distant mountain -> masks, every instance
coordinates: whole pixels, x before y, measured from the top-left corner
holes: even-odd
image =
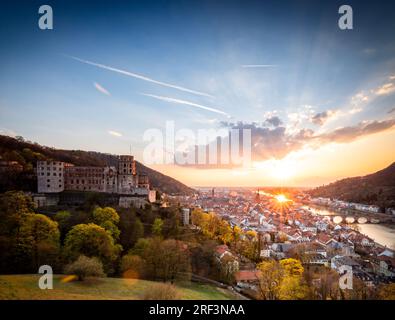
[[[348,178],[337,181],[328,185],[319,187],[309,191],[310,195],[315,196],[334,198],[347,201],[377,205],[381,207],[395,207],[395,162],[386,168],[375,173],[364,176]]]
[[[115,165],[117,162],[117,156],[111,154],[96,152],[76,150],[63,150],[42,146],[37,143],[26,141],[21,137],[12,138],[8,136],[0,135],[0,151],[1,161],[16,161],[24,168],[21,170],[6,170],[6,168],[0,166],[0,192],[12,189],[16,189],[36,191],[36,178],[34,172],[37,160],[54,160],[66,162],[81,166],[96,166]],[[151,185],[156,189],[163,193],[172,194],[191,194],[194,190],[180,182],[155,170],[151,169],[137,161],[136,162],[136,168],[138,172],[148,175]]]

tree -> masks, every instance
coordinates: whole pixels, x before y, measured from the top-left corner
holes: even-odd
[[[190,268],[189,252],[188,252],[186,244],[184,242],[171,239],[163,241],[160,245],[160,254],[158,254],[157,260],[160,266],[157,270],[157,277],[165,281],[171,281],[172,284],[175,279],[184,278],[189,278]]]
[[[289,258],[291,259],[284,259],[279,262],[273,260],[261,262],[258,266],[259,271],[260,269],[259,282],[261,297],[266,300],[275,300],[279,299],[284,300],[298,300],[303,299],[307,296],[308,290],[307,286],[303,282],[302,275],[304,270],[299,260]]]
[[[162,240],[158,237],[147,239],[140,239],[130,253],[133,254],[137,254],[141,256],[145,262],[146,275],[151,278],[174,282],[174,280],[181,278],[188,278],[190,271],[189,251],[185,243],[174,239]]]
[[[162,234],[162,232],[163,220],[159,218],[156,218],[152,226],[152,233],[157,236],[161,236]]]
[[[93,222],[97,224],[98,225],[100,225],[108,221],[109,221],[115,224],[115,225],[119,223],[120,218],[116,210],[110,207],[100,208],[102,207],[96,207],[93,211],[92,215],[93,217]]]
[[[392,283],[383,285],[382,286],[379,291],[379,295],[380,299],[385,300],[395,300],[395,283]]]
[[[301,300],[305,298],[307,294],[308,290],[307,286],[303,285],[302,285],[300,276],[288,276],[290,275],[286,276],[282,279],[279,291],[279,299],[282,300]]]
[[[98,257],[103,263],[106,271],[112,270],[112,264],[117,258],[122,248],[120,245],[116,245],[113,238],[104,228],[92,223],[88,224],[80,224],[73,227],[68,233],[65,240],[64,251],[65,256],[69,261],[75,259],[80,255],[85,255],[89,257]]]
[[[66,234],[70,227],[71,214],[69,211],[63,210],[64,211],[60,211],[55,214],[54,219],[58,224],[61,235],[61,239],[63,240]]]
[[[144,237],[144,227],[140,219],[136,215],[134,211],[120,211],[120,220],[119,224],[120,234],[120,243],[124,249],[126,251],[130,249],[135,245],[139,238]]]
[[[260,292],[262,299],[267,300],[275,300],[279,298],[280,286],[284,272],[277,262],[273,260],[269,261],[260,262],[257,267],[260,272],[259,279],[259,286]]]
[[[87,277],[105,277],[105,274],[103,270],[103,266],[101,262],[95,257],[90,258],[83,255],[80,255],[77,260],[71,263],[65,267],[65,274],[76,275],[79,281],[83,281]]]
[[[60,243],[59,243],[60,235],[57,222],[53,221],[44,215],[40,214],[26,214],[20,228],[20,232],[16,240],[17,242],[17,248],[22,248],[26,255],[30,257],[31,264],[34,270],[38,270],[38,266],[45,264],[53,265],[58,255]]]
[[[290,258],[288,259],[284,259],[280,260],[280,265],[284,270],[286,275],[289,276],[300,276],[303,274],[304,270],[304,269],[300,261],[296,259]]]
[[[92,215],[94,223],[102,227],[109,232],[112,237],[116,240],[119,240],[120,235],[120,231],[117,226],[119,222],[120,218],[116,210],[110,207],[100,208],[102,207],[96,207],[93,211]]]

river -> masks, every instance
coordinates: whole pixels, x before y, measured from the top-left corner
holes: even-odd
[[[395,229],[385,225],[381,224],[358,224],[360,232],[361,233],[369,237],[379,244],[392,248],[395,248]],[[338,215],[338,213],[329,209],[320,208],[314,207],[309,207],[310,211],[315,214],[329,216],[334,216]]]

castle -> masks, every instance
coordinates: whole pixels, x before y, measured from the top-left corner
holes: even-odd
[[[59,194],[65,191],[88,192],[95,192],[111,194],[119,196],[119,205],[126,207],[130,206],[144,199],[149,202],[154,202],[156,197],[156,192],[150,189],[149,179],[146,175],[136,173],[136,167],[134,157],[127,155],[122,155],[118,157],[117,166],[93,167],[89,166],[75,166],[68,163],[56,161],[37,161],[37,179],[38,193],[43,195],[40,197],[47,203],[52,194]],[[40,200],[39,194],[38,197],[38,205],[44,205]]]

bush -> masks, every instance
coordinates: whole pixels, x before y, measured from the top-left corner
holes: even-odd
[[[127,254],[122,257],[120,266],[120,270],[124,278],[133,278],[137,279],[140,278],[144,278],[144,274],[145,262],[141,257],[137,255]]]
[[[144,293],[143,299],[146,300],[178,300],[180,299],[180,295],[177,289],[174,285],[170,284],[162,283],[157,283],[150,287],[148,291]]]
[[[77,260],[70,264],[65,267],[65,273],[68,274],[76,275],[79,281],[83,281],[87,277],[105,277],[105,274],[103,270],[103,266],[101,262],[95,257],[91,258],[81,255]]]

